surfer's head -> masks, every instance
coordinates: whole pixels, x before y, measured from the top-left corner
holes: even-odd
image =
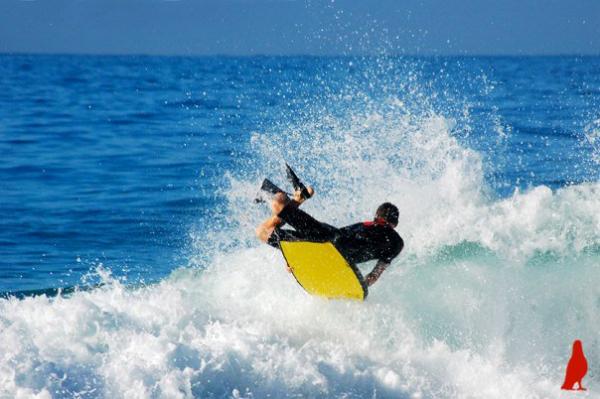
[[[389,202],[385,202],[378,207],[375,215],[375,219],[382,219],[384,220],[393,227],[395,227],[398,225],[399,211],[397,207]]]

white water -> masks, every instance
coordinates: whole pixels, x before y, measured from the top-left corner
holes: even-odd
[[[261,168],[256,175],[282,167],[272,159],[287,158],[319,191],[305,208],[323,221],[340,225],[370,218],[374,208],[385,199],[402,205],[399,232],[406,240],[406,249],[372,290],[366,303],[328,301],[306,295],[285,270],[281,256],[271,248],[257,245],[251,238],[254,225],[265,215],[265,209],[249,206],[259,178],[230,177],[228,217],[239,222],[234,237],[245,243],[241,248],[212,254],[209,247],[226,235],[216,232],[198,238],[198,251],[210,257],[209,266],[200,269],[182,268],[158,284],[137,289],[122,287],[105,269],[99,269],[106,286],[65,297],[0,300],[0,397],[127,397],[189,397],[484,398],[529,398],[568,397],[559,390],[573,339],[581,339],[591,368],[585,381],[591,390],[576,397],[597,397],[600,393],[598,332],[600,325],[599,306],[600,186],[597,182],[568,187],[553,192],[544,185],[497,200],[485,188],[481,157],[454,139],[454,122],[433,113],[416,117],[404,110],[401,101],[391,101],[382,112],[364,111],[344,120],[329,116],[272,134],[256,133],[252,145]]]

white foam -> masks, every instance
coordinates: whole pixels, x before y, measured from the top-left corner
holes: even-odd
[[[79,292],[68,298],[35,298],[0,300],[2,365],[0,375],[3,382],[0,396],[33,395],[60,397],[86,396],[99,397],[277,397],[299,394],[314,397],[558,397],[565,358],[569,355],[571,333],[578,332],[585,343],[593,346],[594,302],[598,289],[587,279],[585,297],[561,305],[575,276],[562,274],[562,289],[544,293],[559,277],[524,271],[515,277],[476,262],[451,264],[443,271],[399,266],[385,277],[365,304],[327,301],[305,295],[285,270],[281,257],[269,248],[252,248],[216,258],[213,268],[202,272],[182,269],[158,285],[137,289],[125,289],[116,281],[91,292]],[[562,312],[567,309],[588,311],[584,321],[577,321]],[[550,329],[561,327],[566,334]],[[524,277],[537,277],[536,283]]]

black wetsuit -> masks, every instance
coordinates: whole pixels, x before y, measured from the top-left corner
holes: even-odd
[[[304,240],[316,242],[332,242],[333,244],[349,263],[354,264],[365,262],[375,259],[388,263],[400,253],[404,245],[403,240],[395,230],[383,220],[353,224],[345,227],[339,228],[320,222],[300,209],[294,204],[289,204],[277,215],[296,230],[276,228],[267,243],[275,247],[279,247],[279,240]]]

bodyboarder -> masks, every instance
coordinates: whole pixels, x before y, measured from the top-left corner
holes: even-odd
[[[373,269],[365,278],[366,283],[370,286],[376,282],[392,261],[402,250],[405,244],[395,229],[398,224],[399,212],[396,206],[388,202],[381,204],[377,209],[373,220],[338,228],[319,221],[314,218],[299,208],[302,203],[314,194],[314,190],[310,187],[303,187],[303,191],[296,189],[292,199],[283,191],[275,193],[271,201],[272,215],[256,228],[256,235],[262,241],[278,249],[280,240],[304,240],[316,242],[331,242],[348,262],[352,264],[361,263],[376,259],[377,263]],[[281,228],[284,223],[289,224],[294,230]]]

